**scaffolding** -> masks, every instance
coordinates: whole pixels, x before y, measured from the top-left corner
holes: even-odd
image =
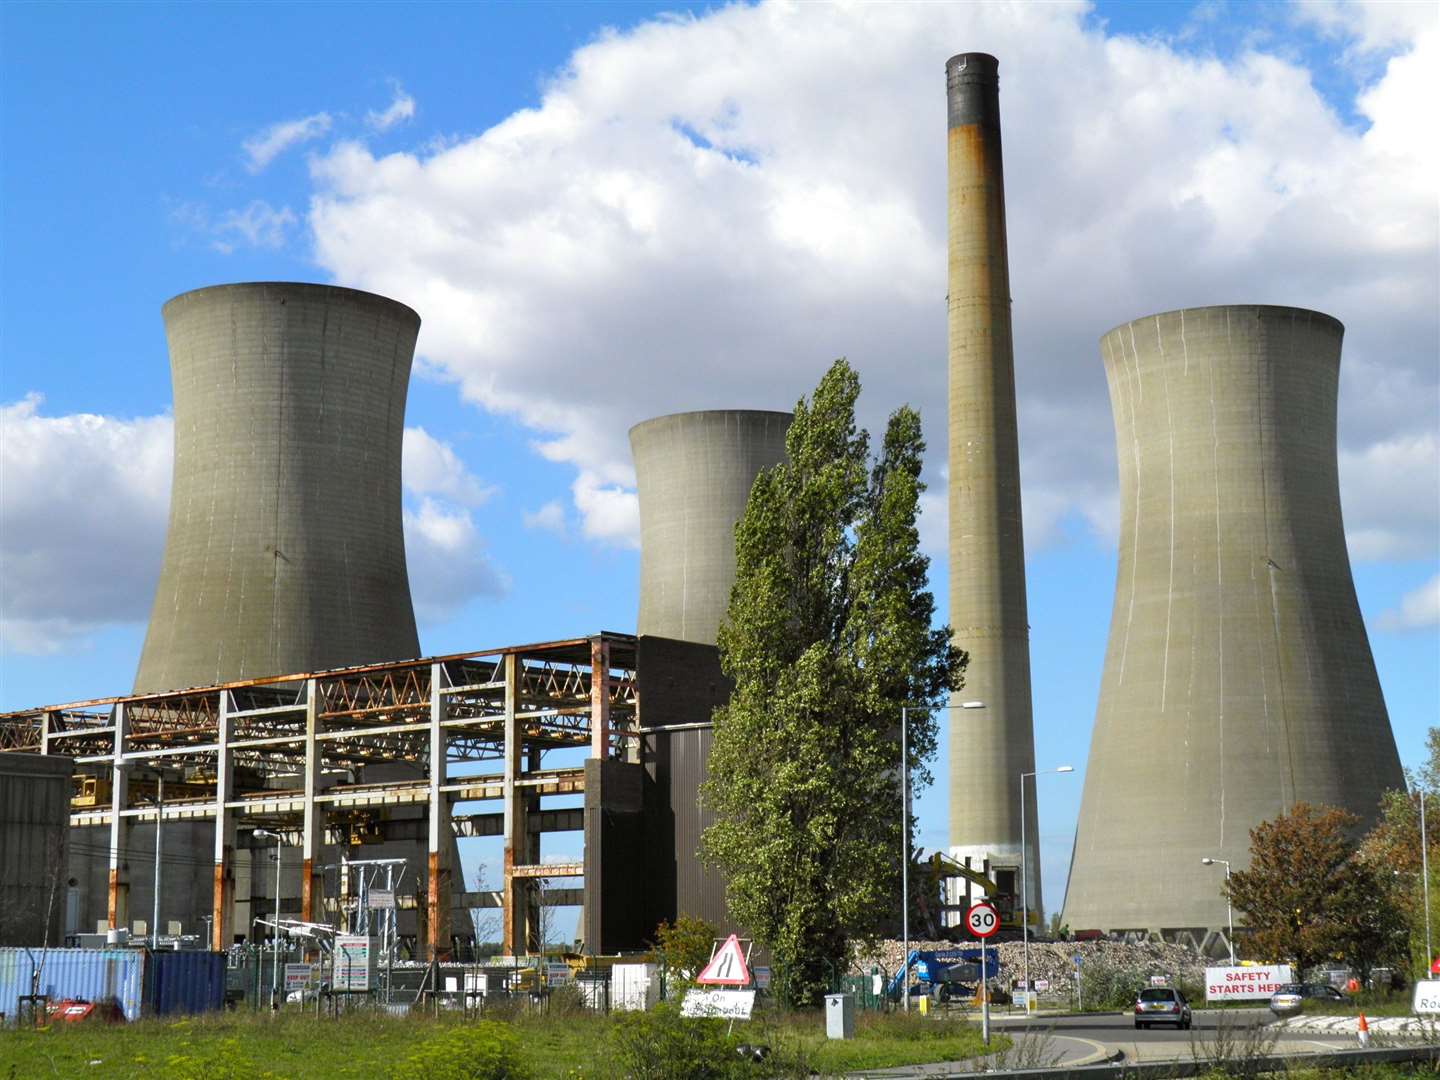
[[[585,795],[588,762],[640,762],[637,638],[605,632],[585,637],[428,658],[232,682],[217,686],[87,701],[0,714],[0,750],[70,756],[77,769],[70,825],[109,827],[107,921],[112,930],[126,926],[129,880],[124,858],[127,830],[135,820],[214,819],[212,948],[224,950],[233,939],[236,832],[242,825],[276,832],[301,850],[300,921],[320,921],[320,848],[375,825],[382,808],[411,804],[425,808],[427,861],[420,919],[425,959],[446,958],[451,906],[501,908],[503,950],[511,955],[537,949],[542,881],[585,878],[585,863],[540,863],[540,833],[585,829],[585,809],[542,807],[546,797]],[[452,837],[504,837],[503,875],[499,894],[453,890]],[[158,810],[141,777],[159,763],[180,771],[182,782],[169,784]],[[413,778],[362,783],[360,773],[368,766],[398,762],[413,766]],[[544,753],[568,749],[582,764],[543,769]],[[497,801],[500,812],[455,813],[454,804]],[[547,889],[548,902],[584,900],[584,889]]]

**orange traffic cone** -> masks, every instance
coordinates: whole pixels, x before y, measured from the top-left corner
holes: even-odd
[[[1365,1015],[1361,1011],[1358,1021],[1358,1038],[1360,1046],[1364,1047],[1368,1046],[1369,1040],[1369,1027]]]

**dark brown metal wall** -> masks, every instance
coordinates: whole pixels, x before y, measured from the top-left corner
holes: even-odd
[[[705,866],[698,855],[702,832],[714,818],[699,806],[698,792],[707,775],[706,764],[713,735],[709,727],[686,730],[655,730],[645,738],[647,844],[650,858],[650,921],[652,925],[684,914],[703,918],[725,933],[734,930],[725,902],[725,881],[721,874]],[[639,637],[637,665],[642,728],[661,729],[688,724],[708,724],[716,707],[727,701],[732,686],[721,670],[716,647],[650,636]]]
[[[72,764],[71,758],[23,753],[0,753],[0,945],[35,946],[58,945],[67,896],[65,865]]]

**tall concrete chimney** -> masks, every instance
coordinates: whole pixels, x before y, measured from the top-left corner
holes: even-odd
[[[1022,785],[1020,775],[1034,770],[1028,630],[999,103],[997,59],[981,52],[954,55],[946,65],[948,102],[949,611],[956,644],[970,653],[964,697],[985,702],[986,709],[949,712],[949,798],[951,855],[1020,866],[1023,788],[1028,828],[1024,878],[1031,912],[1042,912],[1034,784]]]
[[[401,455],[407,386],[420,319],[413,310],[390,299],[354,290],[314,284],[254,283],[207,287],[177,296],[163,307],[174,391],[174,470],[165,556],[134,690],[161,691],[239,679],[415,657],[419,650],[407,576],[401,512]]]
[[[762,469],[785,461],[785,435],[793,418],[791,413],[747,410],[716,410],[667,415],[637,424],[629,433],[637,480],[641,528],[641,561],[638,633],[715,645],[718,628],[727,611],[735,575],[735,525],[744,510],[756,476]]]
[[[1302,801],[1344,807],[1373,824],[1382,792],[1405,783],[1351,577],[1340,507],[1336,447],[1336,410],[1342,324],[1325,314],[1287,307],[1221,305],[1150,315],[1113,329],[1100,340],[1116,428],[1121,520],[1114,607],[1063,918],[1072,928],[1202,934],[1225,929],[1224,871],[1201,858],[1249,865],[1249,829]]]

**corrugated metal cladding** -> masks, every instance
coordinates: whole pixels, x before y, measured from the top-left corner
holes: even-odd
[[[59,943],[62,917],[66,902],[66,854],[72,763],[71,758],[23,753],[0,753],[0,945],[31,946]]]
[[[150,953],[145,964],[144,999],[146,1013],[161,1016],[176,1014],[215,1011],[223,1007],[226,985],[226,957],[221,953],[188,951]]]
[[[11,1021],[16,1015],[19,996],[31,993],[32,976],[39,971],[39,993],[48,994],[52,1001],[71,998],[97,1002],[116,1000],[129,1021],[137,1020],[141,1016],[144,953],[138,950],[41,949],[0,948],[0,1011]]]
[[[713,736],[708,727],[679,731],[655,731],[647,736],[644,763],[651,781],[646,790],[646,832],[651,862],[652,897],[651,924],[674,920],[679,914],[697,916],[726,931],[735,930],[725,903],[725,877],[705,866],[698,856],[701,834],[714,818],[699,806],[698,791],[707,774],[707,760]],[[637,672],[642,728],[661,728],[710,722],[715,707],[728,700],[731,685],[720,668],[717,649],[710,645],[643,635],[638,640]]]

